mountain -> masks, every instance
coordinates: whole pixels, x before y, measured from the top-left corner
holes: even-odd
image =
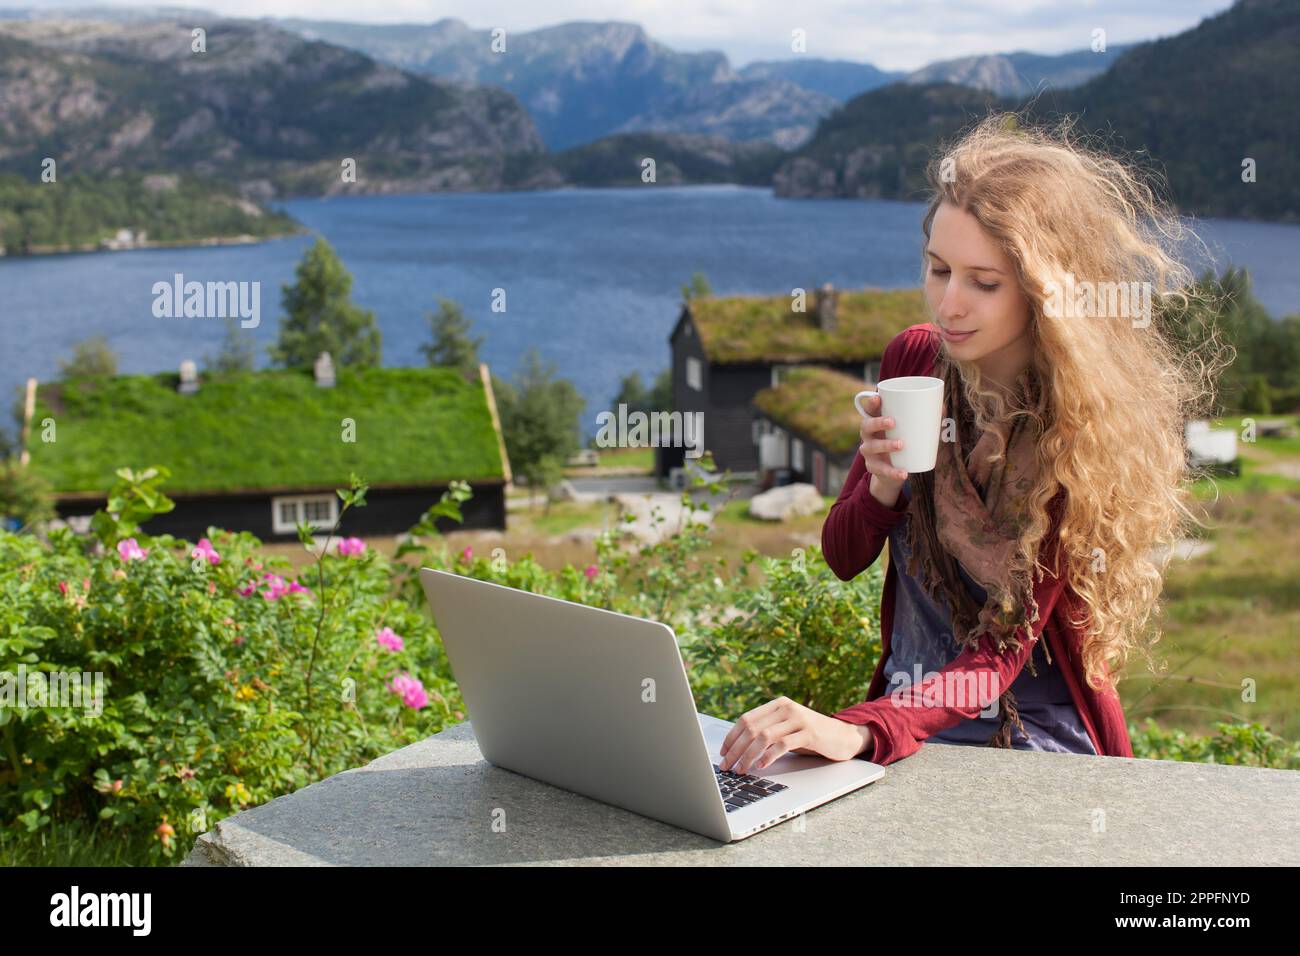
[[[430,24],[376,25],[288,18],[273,22],[302,36],[356,49],[402,69],[478,84],[498,86],[513,93],[531,114],[546,144],[557,151],[615,133],[648,130],[709,134],[739,141],[766,141],[791,149],[810,137],[818,121],[838,105],[832,96],[799,85],[781,76],[744,75],[735,71],[721,52],[681,53],[655,42],[635,23],[577,21],[505,36],[505,53],[494,52],[490,29],[473,29],[460,20],[446,18]]]
[[[1043,88],[1063,89],[1079,86],[1108,69],[1121,54],[1132,48],[1134,44],[1108,45],[1105,52],[1079,50],[1057,55],[1042,55],[1023,51],[1007,54],[972,56],[932,63],[906,76],[906,83],[921,85],[946,82],[990,92],[1000,97],[1026,97]]]
[[[533,122],[510,94],[403,72],[354,51],[310,41],[260,22],[218,19],[206,22],[206,53],[191,52],[192,17],[142,21],[36,19],[0,21],[0,169],[32,176],[44,157],[54,157],[80,172],[179,169],[240,181],[245,195],[260,198],[286,194],[518,188],[559,183]],[[340,166],[347,157],[357,161],[357,184],[343,183]]]
[[[992,108],[1015,106],[1014,101],[1002,101],[990,93],[946,83],[917,86],[899,82],[856,97],[821,123],[811,141],[780,164],[771,181],[777,197],[819,197],[917,199],[925,190],[924,168],[933,143],[950,136]]]
[[[1132,48],[1106,73],[1078,88],[1042,98],[1038,112],[1080,112],[1087,127],[1115,138],[1120,147],[1147,152],[1162,166],[1179,204],[1202,215],[1300,221],[1300,3],[1295,0],[1239,0],[1232,7],[1183,33]],[[1255,160],[1255,182],[1242,182],[1243,160]]]
[[[749,80],[768,79],[782,80],[842,102],[867,91],[902,80],[908,75],[904,72],[883,71],[870,64],[851,61],[810,58],[802,56],[791,60],[754,61],[737,71],[740,78]]]
[[[867,63],[799,57],[778,61],[757,61],[737,70],[718,52],[680,53],[654,41],[637,24],[618,22],[574,22],[506,36],[506,52],[494,52],[490,29],[477,30],[452,17],[429,24],[374,25],[289,18],[274,22],[303,36],[353,48],[403,69],[505,88],[516,95],[533,116],[549,148],[563,149],[614,133],[645,131],[702,133],[742,141],[766,141],[791,150],[808,141],[818,121],[847,99],[898,81],[922,84],[949,82],[1006,96],[1021,96],[1045,86],[1059,89],[1081,84],[1106,69],[1127,46],[1111,46],[1105,54],[1082,50],[1054,56],[1020,52],[943,61],[911,73],[883,71]]]
[[[592,187],[641,185],[642,162],[647,156],[655,159],[655,182],[664,185],[711,183],[730,183],[765,186],[771,182],[773,172],[786,153],[769,143],[737,143],[726,139],[698,134],[670,133],[628,133],[614,135],[555,154],[552,160],[568,182]]]
[[[1293,0],[1239,0],[1231,8],[1176,36],[1136,45],[1120,55],[1109,70],[1075,89],[1049,89],[1025,102],[950,84],[897,84],[862,94],[823,121],[812,139],[783,162],[772,178],[778,196],[824,196],[917,198],[924,192],[923,167],[933,148],[993,109],[1023,109],[1031,121],[1047,121],[1063,113],[1078,114],[1081,130],[1167,175],[1170,195],[1185,213],[1300,221],[1300,130],[1295,106],[1300,100],[1300,4]],[[1242,163],[1247,158],[1256,160],[1257,182],[1242,182]]]

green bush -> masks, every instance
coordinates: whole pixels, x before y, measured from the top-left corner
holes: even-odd
[[[1276,736],[1259,724],[1215,722],[1216,736],[1193,737],[1180,730],[1163,730],[1149,717],[1141,729],[1130,723],[1129,732],[1135,757],[1207,763],[1300,770],[1300,745]]]
[[[206,552],[173,537],[127,534],[141,515],[171,508],[155,487],[160,475],[125,471],[110,500],[117,510],[95,516],[96,548],[66,530],[52,532],[46,544],[32,536],[0,533],[0,663],[6,673],[68,672],[103,675],[100,706],[0,706],[0,817],[34,833],[62,820],[96,819],[151,841],[156,857],[171,856],[223,817],[423,738],[463,718],[463,706],[433,626],[422,610],[393,594],[391,564],[371,548],[356,554],[328,554],[294,580],[287,559],[265,557],[255,536],[209,528]],[[376,637],[386,627],[403,639],[401,651],[382,648]],[[392,689],[394,679],[404,673],[423,683],[404,694]],[[355,500],[363,485],[340,493]]]
[[[827,566],[819,548],[813,547],[805,554],[801,549],[788,559],[761,558],[763,582],[732,595],[732,604],[740,613],[704,631],[688,649],[688,660],[701,710],[724,719],[737,719],[745,712],[782,695],[823,713],[833,713],[866,699],[869,683],[881,651],[879,611],[883,580],[877,564],[847,583],[839,580]],[[747,561],[758,556],[750,552]]]
[[[173,507],[161,490],[167,470],[121,471],[105,508],[94,516],[92,540],[62,529],[41,537],[0,531],[0,821],[8,828],[0,852],[5,861],[48,861],[55,845],[102,846],[122,860],[163,862],[184,852],[220,819],[428,736],[466,717],[414,566],[401,559],[414,552],[422,565],[667,623],[678,633],[700,711],[731,719],[782,694],[826,714],[863,700],[881,650],[878,619],[882,582],[878,566],[847,583],[836,579],[816,547],[774,560],[747,551],[736,574],[705,556],[710,530],[687,522],[678,535],[628,550],[616,528],[599,536],[594,564],[549,572],[528,555],[449,553],[434,524],[438,518],[458,519],[470,487],[455,481],[390,561],[355,539],[293,576],[287,559],[268,557],[255,536],[212,528],[198,546],[168,535],[145,536],[138,523]],[[1217,736],[1193,738],[1148,723],[1142,732],[1130,727],[1135,756],[1300,769],[1300,748],[1255,725],[1219,724]],[[2,683],[20,670],[103,675],[101,707],[15,706]],[[365,505],[366,486],[356,478],[339,492],[344,511]],[[745,582],[755,560],[763,574],[758,584]],[[394,684],[404,674],[420,684]]]

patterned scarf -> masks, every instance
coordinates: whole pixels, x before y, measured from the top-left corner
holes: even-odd
[[[909,507],[909,574],[919,577],[928,593],[951,608],[953,635],[959,647],[977,648],[980,635],[989,631],[999,654],[1007,647],[1021,648],[1015,632],[1040,618],[1029,573],[1010,571],[1019,536],[1029,519],[1027,503],[1037,475],[1035,423],[1022,416],[992,427],[975,439],[974,415],[965,396],[958,368],[941,349],[935,375],[944,379],[944,418],[955,423],[958,441],[941,441],[935,469],[915,475]],[[1012,726],[1025,733],[1009,687],[999,697],[1001,723],[986,745],[1004,748],[1012,747]],[[1036,377],[1029,368],[1017,378],[1011,401],[1029,407],[1037,394]],[[957,562],[989,595],[981,609],[958,573]],[[1027,666],[1035,674],[1031,655]],[[1007,453],[994,458],[1003,447]]]

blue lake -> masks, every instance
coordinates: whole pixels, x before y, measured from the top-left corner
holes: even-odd
[[[596,413],[610,405],[623,375],[638,369],[647,385],[669,361],[667,337],[679,313],[680,288],[696,270],[706,274],[716,294],[787,294],[793,288],[919,285],[922,204],[880,201],[774,199],[769,189],[711,186],[564,190],[518,193],[391,195],[289,200],[279,206],[331,243],[354,278],[353,299],[375,313],[382,332],[385,365],[420,364],[419,346],[430,338],[425,313],[436,310],[439,295],[459,302],[484,342],[479,353],[497,375],[509,379],[531,344],[587,398],[583,431],[594,433]],[[0,402],[6,415],[14,390],[29,376],[51,379],[76,340],[102,333],[119,355],[122,372],[174,371],[182,360],[216,353],[224,332],[220,319],[154,317],[152,287],[180,272],[187,281],[256,281],[261,283],[261,325],[247,332],[256,340],[260,366],[279,326],[281,284],[288,283],[312,236],[299,236],[253,245],[0,259]],[[1300,226],[1203,219],[1195,224],[1222,267],[1230,262],[1250,269],[1256,292],[1274,317],[1300,311]],[[493,289],[505,290],[506,312],[492,312]]]

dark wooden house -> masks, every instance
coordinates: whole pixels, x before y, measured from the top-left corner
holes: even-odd
[[[859,429],[861,417],[852,403],[853,395],[875,383],[822,366],[804,366],[790,371],[777,386],[761,390],[754,398],[759,438],[760,483],[763,488],[795,482],[811,482],[823,495],[838,496],[861,444]]]
[[[802,299],[792,295],[759,297],[695,298],[685,304],[670,336],[674,411],[703,413],[704,446],[711,451],[717,469],[758,477],[761,433],[754,397],[761,391],[778,385],[792,369],[815,364],[860,380],[876,381],[882,352],[893,337],[911,325],[930,321],[921,289],[881,290],[836,290],[827,284]],[[684,464],[684,448],[656,448],[656,474],[665,478]]]
[[[74,526],[103,506],[117,468],[162,465],[171,471],[161,490],[176,503],[173,511],[150,518],[142,527],[149,534],[169,533],[192,541],[207,535],[208,526],[250,532],[267,541],[295,539],[299,520],[325,531],[337,521],[341,504],[335,489],[346,488],[353,472],[369,484],[364,506],[347,510],[338,533],[347,536],[399,534],[416,524],[454,480],[468,481],[473,496],[461,505],[464,523],[438,518],[439,529],[505,529],[505,488],[511,477],[487,366],[469,374],[445,367],[333,369],[318,362],[315,370],[273,370],[197,376],[190,362],[181,374],[119,376],[39,385],[24,428],[25,460],[54,486],[57,514]]]

